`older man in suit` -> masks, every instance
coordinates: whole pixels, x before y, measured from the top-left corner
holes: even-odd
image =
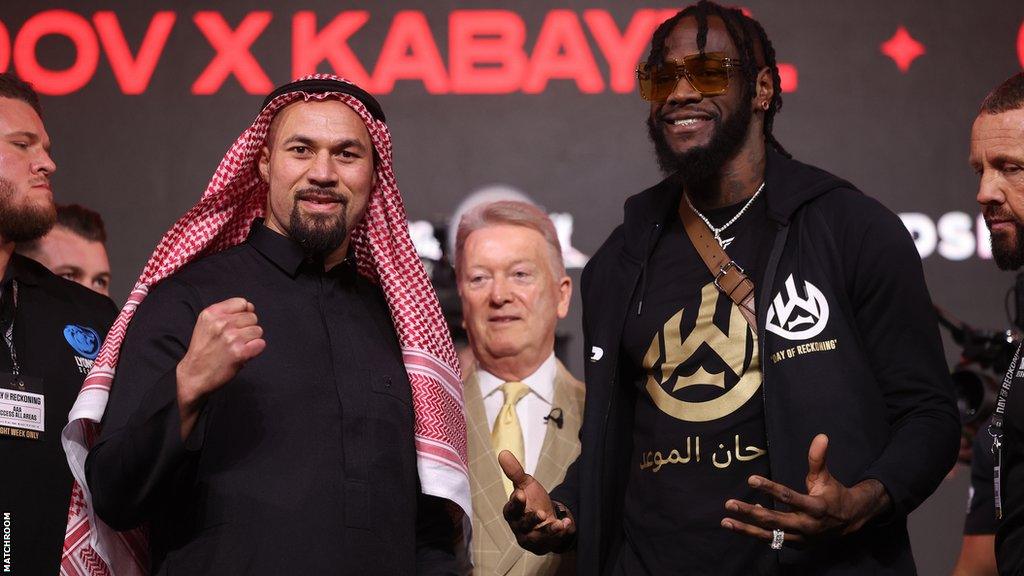
[[[464,393],[466,410],[473,514],[471,554],[475,575],[542,575],[571,573],[573,561],[563,561],[557,553],[538,556],[521,550],[501,513],[512,487],[497,463],[497,454],[508,449],[543,486],[552,487],[562,481],[566,469],[579,453],[578,433],[583,410],[584,388],[553,355],[556,322],[567,315],[572,289],[571,279],[566,275],[556,232],[551,220],[534,205],[517,201],[499,201],[475,207],[461,218],[456,237],[456,270],[465,323],[476,364],[466,375]]]

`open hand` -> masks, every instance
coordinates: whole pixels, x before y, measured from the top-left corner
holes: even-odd
[[[871,519],[889,508],[890,499],[882,484],[874,479],[865,480],[849,489],[830,474],[825,463],[829,437],[820,433],[812,440],[808,454],[809,471],[806,477],[807,494],[801,494],[785,486],[756,475],[747,479],[750,486],[770,495],[790,508],[791,512],[782,512],[736,500],[728,500],[724,505],[732,518],[724,518],[721,523],[725,528],[771,542],[775,528],[785,531],[785,544],[798,547],[821,540],[855,532]]]
[[[553,503],[544,487],[530,475],[526,474],[521,464],[511,452],[504,450],[498,456],[499,464],[505,474],[513,483],[513,490],[508,501],[503,508],[503,514],[518,542],[522,548],[539,555],[563,551],[570,546],[575,535],[575,525],[570,515],[558,520],[555,511],[555,506],[560,504]]]

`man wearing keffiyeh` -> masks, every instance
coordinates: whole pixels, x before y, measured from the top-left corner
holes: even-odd
[[[278,88],[225,157],[201,199],[163,238],[105,343],[63,433],[69,461],[79,483],[72,504],[62,568],[64,574],[321,574],[451,574],[456,570],[453,546],[462,511],[469,509],[465,428],[456,358],[437,301],[409,238],[405,213],[392,170],[390,135],[380,106],[366,91],[333,76],[316,75]]]

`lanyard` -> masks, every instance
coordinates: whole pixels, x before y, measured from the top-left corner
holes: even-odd
[[[1018,346],[1009,368],[1004,377],[996,402],[996,406],[988,430],[993,439],[991,451],[994,457],[994,472],[993,476],[994,486],[994,495],[996,518],[1001,520],[1003,515],[1001,497],[1001,470],[1003,426],[1006,406],[1014,377],[1019,368],[1018,364],[1024,342]]]
[[[12,376],[11,385],[17,388],[24,389],[25,385],[20,376],[20,366],[18,362],[13,337],[13,332],[15,316],[18,300],[18,282],[11,280],[11,290],[9,295],[12,299],[12,304],[10,308],[10,321],[4,329],[3,336],[10,355]]]

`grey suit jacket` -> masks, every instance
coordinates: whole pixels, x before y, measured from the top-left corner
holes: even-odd
[[[464,386],[464,397],[468,431],[468,450],[473,512],[472,517],[473,531],[471,545],[474,576],[536,576],[574,574],[574,559],[556,554],[537,556],[520,548],[502,515],[502,509],[507,500],[502,480],[503,475],[491,444],[491,425],[487,418],[475,369],[466,376]],[[564,420],[561,428],[549,421],[534,478],[549,490],[561,482],[569,465],[574,461],[580,452],[578,436],[583,412],[585,391],[582,383],[575,379],[559,361],[554,386],[553,408],[561,408]]]

